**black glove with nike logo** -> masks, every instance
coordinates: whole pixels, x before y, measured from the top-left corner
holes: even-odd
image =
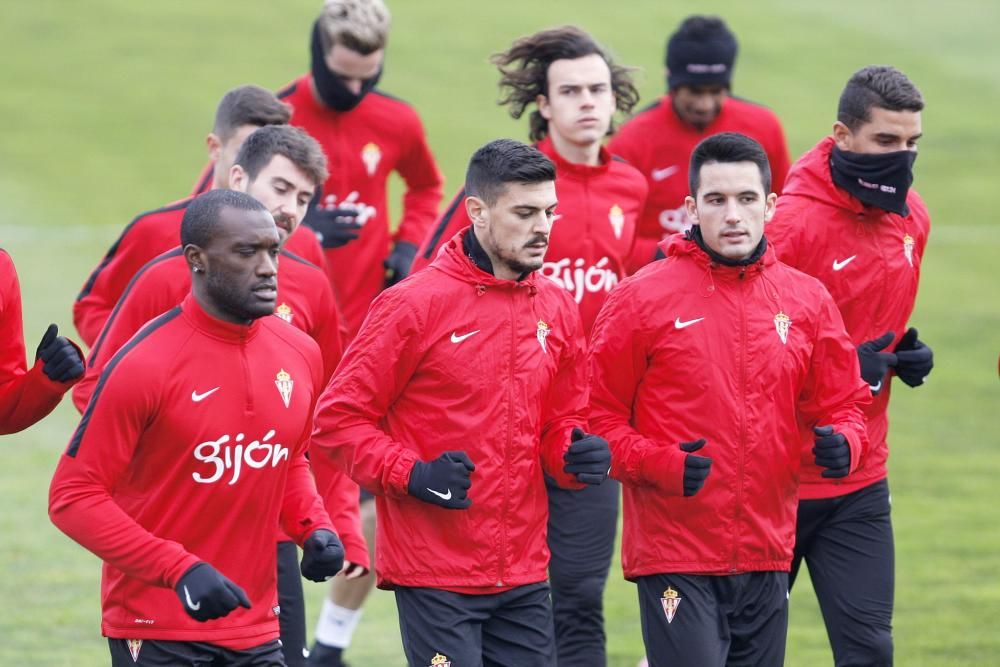
[[[417,461],[412,469],[408,486],[408,493],[420,500],[449,509],[466,509],[471,506],[471,501],[468,497],[468,490],[471,486],[471,473],[475,470],[475,466],[464,451],[450,451],[443,454],[429,463]]]
[[[918,339],[918,330],[911,327],[906,332],[901,339],[895,350],[896,359],[895,374],[905,383],[911,387],[921,386],[933,367],[933,350]]]
[[[687,453],[684,470],[684,497],[694,496],[702,488],[711,470],[712,458],[693,454],[707,444],[705,438],[690,442],[683,442],[679,444],[680,449]]]
[[[586,433],[578,427],[571,432],[571,444],[564,456],[565,465],[564,472],[575,475],[578,482],[590,485],[600,485],[607,478],[611,465],[611,454],[608,442],[599,436]]]
[[[847,476],[850,470],[851,454],[849,445],[845,436],[834,431],[833,426],[821,426],[812,428],[816,437],[813,451],[816,465],[825,468],[821,476],[825,478],[842,478]]]
[[[238,606],[250,609],[251,604],[244,590],[227,578],[207,562],[199,562],[187,570],[178,583],[175,590],[187,614],[196,620],[202,622],[226,616]]]
[[[316,204],[315,200],[310,205],[302,221],[305,225],[312,229],[324,250],[341,247],[358,238],[362,227],[358,220],[360,211],[357,207],[343,206],[326,207],[320,204]]]
[[[890,331],[876,339],[868,341],[858,346],[857,350],[859,361],[861,376],[869,385],[872,395],[878,395],[882,390],[884,380],[890,367],[894,367],[897,362],[897,354],[882,351],[894,340],[895,334]]]
[[[408,276],[418,248],[415,244],[405,241],[397,241],[388,257],[384,262],[384,266],[388,272],[385,283],[385,287],[391,286],[401,281]]]
[[[58,335],[58,326],[54,323],[49,325],[36,351],[36,359],[41,359],[43,363],[42,370],[49,379],[55,382],[68,382],[83,376],[85,369],[84,362],[80,352],[67,338]]]
[[[344,547],[337,535],[327,529],[317,529],[303,542],[303,554],[300,569],[303,576],[313,582],[323,582],[338,574],[343,567],[345,555]]]

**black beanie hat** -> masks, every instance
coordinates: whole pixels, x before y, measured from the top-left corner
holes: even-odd
[[[721,83],[730,88],[732,70],[738,48],[736,38],[720,17],[694,15],[684,20],[678,29],[670,38],[667,45],[666,63],[669,73],[667,78],[668,88],[672,90],[683,85],[708,85]]]

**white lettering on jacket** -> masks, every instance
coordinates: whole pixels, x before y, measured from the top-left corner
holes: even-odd
[[[551,280],[571,293],[576,303],[581,303],[585,293],[608,292],[618,283],[619,278],[615,271],[607,267],[611,261],[605,255],[593,266],[585,267],[585,260],[581,258],[574,260],[567,257],[555,262],[544,262],[540,272],[542,276]]]
[[[244,465],[254,469],[261,469],[270,464],[271,469],[275,467],[283,460],[288,460],[290,450],[279,443],[268,443],[275,434],[275,429],[270,429],[260,441],[256,440],[244,445],[244,433],[238,433],[233,440],[234,445],[226,445],[231,439],[229,435],[223,435],[218,440],[202,442],[194,450],[194,457],[199,461],[214,467],[208,469],[212,473],[206,476],[199,472],[191,473],[195,483],[210,484],[220,480],[227,470],[232,470],[232,475],[228,485],[234,485],[239,479]]]

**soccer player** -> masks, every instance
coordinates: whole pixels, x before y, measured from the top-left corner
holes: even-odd
[[[381,0],[326,0],[311,33],[311,70],[278,94],[293,110],[290,123],[306,130],[321,143],[330,164],[330,175],[323,187],[321,202],[311,208],[305,222],[316,231],[324,248],[326,268],[347,322],[349,338],[355,334],[372,300],[384,287],[407,276],[418,245],[436,217],[441,197],[442,177],[431,154],[420,119],[411,105],[375,89],[382,72],[391,16]],[[398,230],[390,236],[386,182],[393,170],[403,178],[406,186]]]
[[[134,274],[147,262],[176,246],[182,217],[191,198],[187,198],[139,215],[128,225],[91,274],[77,297],[73,307],[74,324],[86,344],[92,346],[109,315]],[[243,141],[251,132],[261,126],[287,123],[291,111],[270,92],[256,86],[246,85],[227,92],[218,105],[213,128],[206,141],[210,159],[214,161],[212,188],[228,187],[229,171]],[[305,230],[291,236],[286,248],[314,263],[322,263],[323,257],[314,235]]]
[[[195,198],[186,209],[180,233],[191,275],[191,292],[184,302],[146,325],[107,365],[92,399],[57,468],[50,490],[49,513],[54,524],[105,562],[102,580],[103,635],[108,636],[113,665],[284,665],[279,644],[274,528],[277,523],[303,547],[302,575],[322,582],[342,570],[344,552],[314,486],[305,455],[310,433],[312,411],[320,389],[322,361],[316,344],[305,334],[271,316],[276,306],[276,263],[280,242],[274,220],[263,205],[243,193],[220,189]]]
[[[84,376],[85,368],[82,353],[78,347],[66,338],[58,335],[58,325],[50,324],[38,346],[34,363],[31,369],[26,366],[20,288],[15,266],[6,251],[0,249],[0,434],[14,433],[25,429],[47,416],[61,400],[64,393]]]
[[[512,117],[519,118],[535,103],[538,107],[530,113],[531,136],[540,151],[556,164],[559,203],[548,249],[540,273],[567,291],[578,305],[587,336],[608,292],[625,276],[625,264],[633,242],[637,218],[644,206],[647,187],[642,174],[620,160],[615,160],[601,144],[611,130],[615,110],[629,112],[639,98],[627,70],[613,62],[606,52],[586,33],[574,27],[560,27],[519,39],[505,52],[493,57],[501,72],[500,85]],[[617,527],[619,485],[613,482],[578,490],[562,489],[547,479],[549,498],[548,544],[551,551],[550,574],[559,665],[605,665],[606,659],[603,613],[603,593],[610,566]],[[465,207],[452,205],[421,247],[414,270],[432,261],[440,247],[471,222]],[[454,201],[461,202],[466,194],[463,190]]]
[[[634,270],[655,259],[659,241],[667,235],[687,229],[692,223],[687,214],[685,179],[692,150],[704,138],[720,132],[738,132],[756,139],[765,149],[771,166],[773,191],[780,194],[789,164],[789,156],[783,129],[772,110],[732,95],[732,73],[737,51],[737,40],[721,18],[695,15],[685,19],[668,41],[665,58],[668,93],[624,125],[608,146],[613,153],[620,155],[644,174],[649,184],[647,205],[640,221],[630,269]]]
[[[554,163],[535,149],[511,140],[496,140],[477,150],[467,167],[465,205],[473,225],[453,237],[430,266],[379,296],[318,405],[312,448],[333,457],[357,482],[377,495],[376,568],[380,586],[395,591],[404,648],[409,664],[549,666],[555,661],[546,540],[547,503],[543,472],[568,488],[604,482],[611,461],[607,441],[585,433],[587,386],[583,336],[578,310],[567,292],[536,274],[543,264],[557,204]]]
[[[775,207],[766,153],[758,143],[742,134],[724,133],[706,139],[692,152],[687,207],[694,225],[686,236],[676,235],[661,244],[667,259],[653,263],[620,284],[609,296],[595,326],[591,344],[591,426],[612,442],[612,475],[623,483],[624,509],[622,558],[625,577],[637,583],[642,630],[650,666],[782,665],[787,624],[787,584],[793,546],[802,435],[809,433],[808,454],[830,479],[843,479],[856,469],[866,444],[861,406],[869,400],[868,389],[858,375],[857,355],[831,298],[819,282],[778,262],[762,232]]]
[[[822,281],[833,297],[858,351],[861,374],[874,396],[865,411],[870,450],[849,482],[824,479],[813,465],[804,465],[792,580],[805,559],[825,622],[837,665],[891,665],[893,649],[891,630],[894,588],[894,546],[886,468],[889,395],[893,375],[911,388],[921,385],[933,366],[933,352],[907,324],[915,304],[922,259],[930,228],[929,214],[919,195],[910,188],[918,141],[922,137],[921,112],[925,104],[920,92],[903,73],[889,66],[868,66],[854,73],[842,91],[833,132],[794,164],[769,232],[781,260]]]

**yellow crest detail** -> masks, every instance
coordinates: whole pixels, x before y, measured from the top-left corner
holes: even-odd
[[[294,383],[289,373],[288,373],[282,369],[276,374],[275,384],[286,408],[290,407],[290,400],[293,389]]]
[[[291,323],[293,314],[291,309],[286,303],[282,302],[275,310],[275,315],[285,321]]]
[[[546,339],[552,328],[540,319],[537,324],[536,337],[544,353],[547,353]]]
[[[377,169],[382,156],[379,146],[373,142],[369,142],[362,148],[361,159],[365,165],[368,176],[373,176]]]
[[[661,598],[661,604],[668,622],[671,623],[675,616],[680,603],[682,599],[676,590],[669,586],[668,587]]]
[[[913,252],[915,241],[913,237],[908,234],[905,234],[903,240],[904,255],[912,268],[913,265]]]
[[[792,321],[789,316],[779,311],[779,313],[775,315],[774,322],[778,335],[783,344],[787,344],[787,337]]]
[[[447,657],[439,653],[436,653],[431,660],[431,667],[437,667],[441,666],[444,667],[451,665]]]
[[[609,220],[614,232],[616,238],[620,240],[624,222],[624,216],[622,208],[616,204],[609,209]]]

